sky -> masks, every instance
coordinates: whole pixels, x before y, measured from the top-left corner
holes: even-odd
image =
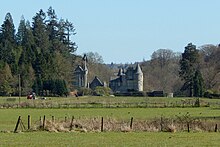
[[[71,39],[78,44],[77,54],[81,55],[88,52],[96,52],[102,56],[105,63],[129,63],[140,62],[144,60],[150,60],[152,53],[159,49],[170,49],[176,52],[183,52],[186,45],[191,42],[198,47],[207,44],[212,44],[216,45],[220,43],[220,0],[21,0],[17,1],[13,0],[0,0],[1,5],[0,12],[0,24],[3,23],[6,13],[10,12],[13,18],[14,23],[17,29],[22,14],[26,20],[32,21],[33,16],[42,9],[46,12],[51,5],[59,18],[67,19],[74,24],[77,34]]]

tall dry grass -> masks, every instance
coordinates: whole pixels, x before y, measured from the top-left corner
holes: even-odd
[[[156,118],[149,120],[134,120],[131,128],[130,123],[130,121],[120,120],[119,120],[112,118],[104,118],[103,126],[104,130],[102,131],[124,132],[132,132],[130,131],[140,132],[144,131],[149,132],[175,132],[188,131],[188,127],[189,125],[189,130],[193,132],[212,132],[216,131],[216,123],[220,128],[220,120],[202,119],[191,118],[181,117],[173,118],[175,119],[162,117],[160,118]],[[101,130],[101,117],[97,117],[93,118],[83,118],[75,119],[71,120],[71,119],[63,121],[55,121],[49,120],[45,121],[45,124],[43,129],[42,122],[36,122],[33,130],[37,131],[40,130],[45,130],[51,132],[76,132],[74,131],[81,132],[100,132]],[[217,131],[219,130],[218,128]]]

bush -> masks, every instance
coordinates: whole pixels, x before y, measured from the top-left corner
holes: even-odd
[[[113,95],[118,96],[128,96],[139,97],[143,97],[147,96],[146,93],[147,92],[141,91],[139,92],[132,92],[120,93],[116,93]]]
[[[81,96],[88,95],[92,95],[93,93],[91,89],[89,88],[80,88],[78,92],[78,95]]]
[[[108,87],[97,86],[95,89],[94,94],[94,95],[99,96],[109,96],[111,93],[111,89]]]
[[[212,90],[208,90],[204,93],[204,97],[211,98],[220,98],[220,94],[216,93],[218,92],[213,92]]]

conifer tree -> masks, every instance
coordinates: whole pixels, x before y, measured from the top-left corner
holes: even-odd
[[[195,75],[193,80],[194,94],[195,97],[202,97],[204,92],[204,82],[201,72],[198,70],[196,70]]]
[[[14,66],[15,61],[15,57],[14,53],[16,48],[15,31],[15,27],[14,26],[12,17],[10,13],[7,13],[4,21],[1,27],[0,34],[1,49],[0,52],[0,60],[2,60],[7,63],[12,67]]]
[[[200,70],[198,68],[198,60],[199,56],[198,51],[196,48],[196,46],[191,43],[189,43],[185,48],[184,53],[182,53],[182,59],[180,61],[180,70],[179,74],[182,79],[183,80],[185,81],[184,86],[183,84],[182,90],[189,90],[189,96],[192,97],[193,97],[194,91],[196,87],[195,88],[194,83],[196,71]]]

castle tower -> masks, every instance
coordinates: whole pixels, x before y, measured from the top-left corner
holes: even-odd
[[[87,88],[88,84],[88,74],[87,61],[87,57],[85,53],[83,58],[84,64],[84,80],[83,87],[86,88]]]
[[[87,60],[86,54],[85,56],[84,54],[83,60],[83,64],[82,66],[78,65],[74,72],[74,81],[73,85],[78,88],[84,87],[85,88],[89,87],[88,86],[88,77],[87,79],[88,75]]]
[[[134,85],[136,85],[135,88],[137,91],[143,91],[143,73],[139,64],[137,64],[135,71],[135,80],[136,84]]]

